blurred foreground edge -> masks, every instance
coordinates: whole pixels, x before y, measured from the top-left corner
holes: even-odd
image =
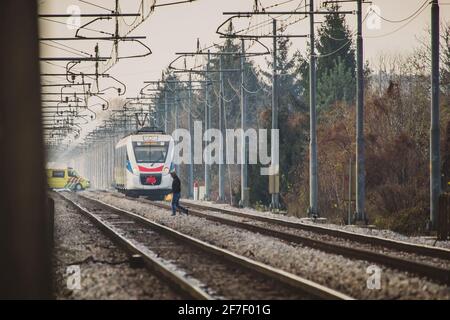
[[[0,299],[51,299],[51,235],[52,223],[51,210],[46,209],[44,165],[44,151],[42,137],[39,68],[37,1],[19,0],[1,0],[0,5],[0,28],[2,34],[0,56],[0,96],[2,100],[0,106],[0,145],[1,149],[0,164]]]

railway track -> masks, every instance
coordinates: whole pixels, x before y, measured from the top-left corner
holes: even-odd
[[[409,255],[403,257],[401,252],[405,251],[410,254],[421,255],[440,258],[444,265],[448,265],[450,250],[406,243],[369,236],[354,234],[343,231],[342,233],[328,228],[312,226],[306,224],[291,222],[279,219],[259,216],[225,209],[220,209],[189,203],[183,203],[190,208],[190,214],[223,224],[302,245],[314,248],[329,253],[342,255],[349,258],[369,261],[398,270],[412,273],[446,285],[450,285],[450,270],[445,267],[415,260]],[[348,243],[344,244],[333,241],[342,234],[341,238],[355,242],[363,238],[363,243],[370,244],[370,240],[374,238],[378,240],[373,245],[374,249],[358,248]],[[326,240],[299,234],[298,230],[318,230],[319,234],[328,236]],[[162,203],[139,198],[139,201],[161,208],[170,210],[170,206]],[[219,215],[210,214],[215,211],[234,217],[230,219]],[[245,218],[245,220],[236,219],[236,217]]]
[[[329,236],[362,243],[366,243],[372,245],[381,246],[390,249],[441,259],[450,261],[450,250],[448,249],[424,245],[416,244],[374,236],[354,233],[342,230],[333,229],[317,225],[313,225],[300,222],[294,222],[272,217],[268,217],[221,208],[211,206],[196,204],[189,202],[185,202],[181,204],[192,208],[196,208],[200,210],[214,211],[233,216],[250,219],[300,230],[310,231],[316,233]]]
[[[212,245],[147,219],[139,215],[118,208],[103,202],[71,193],[61,193],[63,197],[89,218],[115,241],[132,253],[140,256],[147,267],[167,280],[173,288],[194,299],[329,299],[342,299],[347,300],[352,298],[344,294],[276,268],[266,265]]]

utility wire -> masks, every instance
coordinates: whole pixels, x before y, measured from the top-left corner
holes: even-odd
[[[90,31],[97,32],[103,34],[109,35],[110,36],[114,36],[114,34],[112,33],[107,32],[100,30],[90,28],[86,27],[81,27],[75,24],[68,23],[66,20],[66,22],[62,22],[60,21],[47,18],[41,18],[41,20],[45,20],[47,21],[56,23],[64,25],[68,25],[76,27],[80,27],[78,28],[83,29]]]
[[[63,47],[67,48],[68,49],[76,51],[82,54],[84,54],[88,56],[92,56],[93,55],[86,52],[75,48],[64,44],[56,41],[55,40],[51,40],[51,42]],[[44,41],[43,43],[45,43]]]
[[[59,50],[60,50],[73,54],[83,57],[85,57],[80,54],[80,53],[73,50],[69,50],[64,48],[59,47],[55,45],[50,44],[46,42],[42,42],[42,44],[50,47],[55,48]]]
[[[263,7],[263,11],[265,11],[265,10],[280,6],[294,1],[296,0],[287,0],[287,1],[276,3],[272,5],[270,5]],[[259,2],[262,6],[262,2],[260,1]],[[301,2],[303,2],[302,0]]]
[[[398,20],[396,20],[388,19],[378,14],[376,11],[372,10],[370,11],[379,17],[383,20],[387,22],[394,23],[400,23],[404,22],[408,20],[417,14],[424,6],[428,6],[429,4],[429,0],[425,0],[420,7],[410,15],[408,17]]]
[[[115,11],[108,8],[104,7],[103,7],[99,5],[89,2],[85,0],[77,0],[79,1],[86,4],[99,8],[100,8],[107,11],[111,12]]]
[[[235,35],[236,34],[246,31],[248,33],[249,31],[253,31],[262,27],[271,25],[273,19],[279,20],[281,21],[285,21],[291,18],[293,14],[288,15],[287,17],[283,19],[278,19],[281,17],[286,16],[282,14],[273,17],[269,16],[271,18],[268,18],[254,25],[250,28],[246,28],[235,31]],[[298,10],[303,9],[306,7],[306,5],[301,7],[300,7],[303,2],[303,0],[299,5],[294,11],[294,12]],[[306,14],[305,17],[302,17],[295,22],[295,23],[302,20],[306,18]],[[281,27],[277,30],[279,30],[283,29],[283,27]]]
[[[424,7],[418,12],[416,12],[416,15],[412,17],[404,24],[398,28],[392,31],[381,35],[375,36],[366,36],[366,38],[381,38],[392,35],[393,34],[399,31],[408,25],[413,21],[427,8],[429,4],[428,5]]]

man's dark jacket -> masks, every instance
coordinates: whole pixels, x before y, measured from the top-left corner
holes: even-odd
[[[179,178],[177,177],[179,176],[175,176],[174,178],[173,176],[172,188],[172,192],[175,193],[180,193],[181,191],[181,183]]]

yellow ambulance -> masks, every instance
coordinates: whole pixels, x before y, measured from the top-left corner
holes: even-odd
[[[90,187],[90,181],[82,177],[72,168],[68,167],[63,169],[51,168],[47,168],[47,177],[48,187],[51,189],[68,189],[78,191],[80,191]]]

